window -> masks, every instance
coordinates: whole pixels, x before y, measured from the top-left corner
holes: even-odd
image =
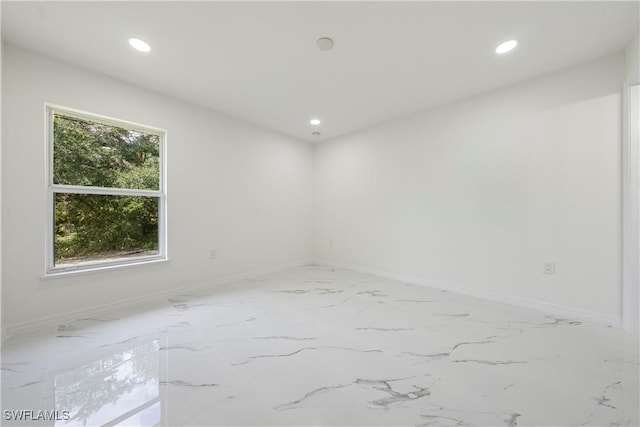
[[[48,192],[47,273],[54,273],[136,263],[166,259],[165,212],[164,131],[148,127],[58,107],[47,106],[49,167],[48,176]]]

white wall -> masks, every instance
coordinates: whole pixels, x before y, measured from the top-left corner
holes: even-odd
[[[2,309],[2,296],[3,292],[2,279],[2,244],[1,246],[2,238],[2,136],[0,131],[0,346],[5,338],[5,329],[4,312]],[[0,118],[2,113],[2,77],[1,79],[2,71],[2,43],[0,40]],[[1,15],[2,7],[0,4],[0,23],[2,19]],[[0,120],[0,128],[1,130],[1,118]]]
[[[625,51],[626,61],[626,77],[629,81],[637,79],[640,75],[640,33],[637,33],[628,46]]]
[[[96,305],[108,303],[247,271],[298,261],[310,257],[311,239],[311,209],[313,150],[308,144],[88,71],[52,60],[6,44],[3,49],[2,76],[2,136],[3,142],[2,177],[3,314],[8,325]],[[45,265],[45,179],[44,102],[48,102],[166,129],[168,136],[168,236],[170,263],[47,280],[41,280]],[[218,249],[218,260],[209,260],[209,247]]]
[[[546,302],[615,317],[621,316],[621,86],[625,70],[624,55],[618,54],[597,61],[379,126],[317,145],[315,153],[316,224],[315,253],[321,259],[438,281],[478,290]],[[556,275],[542,274],[544,260],[556,261]]]
[[[638,96],[640,76],[640,47],[639,34],[635,35],[625,51],[625,85],[624,89],[626,97],[624,104],[626,109],[623,124],[624,128],[623,155],[623,240],[624,247],[623,262],[623,311],[625,328],[638,334],[640,330],[640,230],[640,152],[638,131],[640,127],[639,119],[640,109]]]

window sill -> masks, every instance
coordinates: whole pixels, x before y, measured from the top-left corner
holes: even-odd
[[[73,276],[76,276],[123,269],[126,268],[139,267],[152,265],[169,263],[169,259],[165,257],[154,257],[150,258],[147,258],[135,260],[128,262],[121,262],[103,265],[97,264],[90,265],[90,266],[56,270],[54,269],[46,272],[41,278],[41,280],[49,280]]]

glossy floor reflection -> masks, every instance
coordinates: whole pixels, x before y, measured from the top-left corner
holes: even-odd
[[[2,347],[2,410],[48,410],[61,419],[22,423],[4,420],[2,425],[133,425],[412,425],[435,426],[485,425],[559,425],[638,426],[638,342],[621,330],[563,319],[528,310],[346,270],[309,266],[194,292],[109,315],[84,318],[35,333],[11,337]]]
[[[154,340],[144,344],[135,346],[125,351],[115,353],[79,367],[66,370],[55,376],[54,383],[55,409],[60,413],[65,410],[69,411],[69,420],[61,420],[55,425],[77,425],[79,421],[83,425],[129,425],[133,426],[154,425],[160,423],[159,362],[159,340]]]

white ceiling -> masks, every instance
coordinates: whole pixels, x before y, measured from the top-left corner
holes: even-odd
[[[638,30],[639,15],[638,2],[253,2],[2,2],[2,36],[5,41],[67,61],[267,127],[303,140],[320,141],[441,104],[523,80],[623,49]],[[136,35],[152,44],[152,53],[141,54],[128,47],[128,37]],[[514,52],[499,57],[493,51],[498,43],[514,37],[521,42]],[[320,36],[333,37],[336,46],[326,53],[317,49],[315,43]],[[318,130],[308,123],[313,116],[323,120]],[[319,138],[310,134],[316,129],[323,133]]]

